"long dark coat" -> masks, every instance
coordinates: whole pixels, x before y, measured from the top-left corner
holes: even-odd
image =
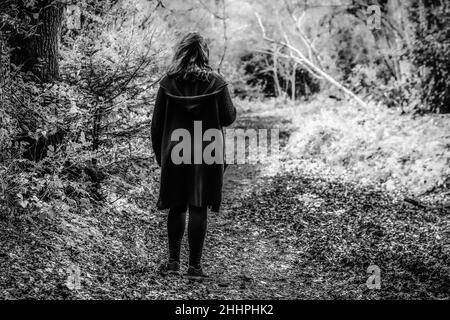
[[[172,149],[179,141],[171,141],[172,133],[175,129],[187,129],[191,135],[192,159],[194,152],[194,121],[202,121],[202,136],[207,129],[214,128],[219,130],[223,136],[222,128],[233,123],[236,117],[236,110],[233,104],[225,81],[219,74],[211,73],[207,81],[199,81],[177,80],[166,75],[161,81],[155,104],[152,123],[152,144],[156,159],[161,168],[160,192],[157,207],[161,210],[180,205],[208,206],[214,211],[219,211],[222,198],[222,191],[224,167],[224,162],[211,164],[207,164],[202,160],[202,164],[195,164],[193,160],[189,163],[175,164],[171,158]],[[202,142],[203,148],[211,142]]]

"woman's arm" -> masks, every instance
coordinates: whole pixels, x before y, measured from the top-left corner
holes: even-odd
[[[232,124],[235,120],[236,118],[236,109],[233,104],[228,88],[228,86],[225,86],[221,92],[219,94],[219,114],[222,127],[223,126],[228,126]]]
[[[165,90],[160,87],[157,94],[155,105],[152,118],[151,127],[151,133],[152,145],[153,149],[158,165],[161,166],[161,152],[162,138],[164,127],[164,119],[166,99],[164,91]]]

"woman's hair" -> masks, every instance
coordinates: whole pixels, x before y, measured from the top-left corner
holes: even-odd
[[[176,46],[172,62],[168,70],[168,75],[177,79],[192,80],[198,80],[207,81],[208,77],[212,70],[209,64],[209,48],[204,38],[199,33],[193,32],[183,37],[180,42]]]

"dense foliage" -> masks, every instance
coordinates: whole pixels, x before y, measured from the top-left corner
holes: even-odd
[[[450,68],[450,7],[445,2],[439,5],[430,4],[433,10],[427,10],[424,19],[426,21],[420,21],[420,17],[415,17],[417,26],[416,38],[413,44],[413,49],[411,53],[413,63],[418,66],[420,71],[418,83],[421,87],[420,94],[421,101],[426,106],[426,110],[435,112],[450,113],[450,90],[449,86]]]
[[[1,204],[3,214],[12,214],[26,210],[38,214],[67,201],[100,201],[109,195],[102,190],[100,182],[111,175],[125,177],[129,173],[146,167],[151,161],[148,130],[150,126],[151,104],[154,94],[154,86],[162,72],[157,62],[164,47],[154,45],[152,39],[161,36],[161,32],[145,24],[149,18],[146,14],[137,15],[132,23],[124,13],[138,14],[135,4],[116,4],[104,2],[102,6],[86,4],[82,28],[74,32],[64,29],[61,51],[60,79],[49,83],[42,83],[34,77],[33,72],[25,72],[11,62],[11,69],[6,71],[2,82],[1,135],[2,162],[1,173],[3,183]],[[8,15],[4,25],[11,26],[15,17]],[[4,33],[4,47],[8,42],[8,33]],[[136,22],[141,23],[139,31],[134,30]],[[33,26],[26,26],[27,32],[33,33]],[[118,188],[123,187],[119,178]]]

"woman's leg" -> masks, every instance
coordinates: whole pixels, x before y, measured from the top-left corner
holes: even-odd
[[[207,228],[207,207],[203,207],[189,206],[189,220],[188,229],[189,255],[189,265],[195,267],[196,269],[200,268],[201,257]]]
[[[182,205],[171,208],[169,211],[167,223],[168,234],[169,252],[169,262],[177,261],[178,263],[180,260],[180,255],[182,239],[184,234],[185,228],[187,205]]]

